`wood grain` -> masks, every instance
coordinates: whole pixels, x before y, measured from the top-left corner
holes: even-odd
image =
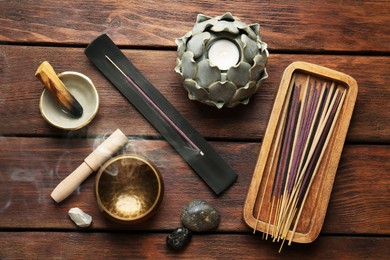
[[[0,71],[3,76],[0,79],[0,117],[6,122],[0,125],[0,134],[7,135],[87,135],[95,135],[117,127],[132,135],[160,136],[154,129],[89,62],[82,49],[74,48],[27,47],[17,46],[0,46]],[[125,50],[124,52],[151,82],[204,137],[214,139],[259,140],[263,137],[283,71],[291,63],[298,60],[310,62],[346,73],[357,80],[359,87],[359,93],[347,139],[351,142],[390,142],[390,88],[383,87],[390,81],[388,70],[390,63],[390,57],[319,55],[271,55],[267,67],[270,76],[247,106],[219,110],[188,99],[180,78],[174,71],[176,51],[155,51]],[[40,115],[38,107],[40,94],[43,87],[34,76],[35,70],[43,60],[48,60],[60,72],[72,70],[81,72],[91,78],[100,94],[100,106],[97,116],[88,127],[71,133],[58,130],[46,123]],[[30,57],[23,60],[19,57]]]
[[[99,258],[134,259],[146,258],[157,259],[278,259],[387,259],[390,255],[390,175],[390,89],[388,85],[390,81],[390,2],[381,0],[356,1],[350,0],[313,1],[309,0],[286,1],[222,0],[204,1],[151,1],[117,0],[83,1],[16,1],[0,1],[0,259]],[[359,87],[358,98],[337,172],[324,224],[319,238],[311,244],[286,246],[278,255],[279,244],[261,240],[261,235],[253,236],[243,220],[242,213],[245,199],[283,70],[294,61],[310,62],[343,72],[355,78]],[[271,53],[267,67],[269,77],[247,106],[220,110],[189,100],[179,77],[174,71],[176,55],[175,39],[182,36],[193,27],[197,14],[202,13],[212,16],[220,15],[229,10],[247,24],[259,23],[261,34]],[[86,45],[102,33],[107,33],[150,81],[212,145],[238,174],[238,179],[229,190],[217,197],[209,189],[160,135],[111,85],[90,63],[83,52]],[[119,127],[131,140],[124,151],[137,153],[152,159],[163,174],[166,190],[160,210],[153,218],[141,225],[132,227],[115,224],[103,217],[94,201],[94,176],[90,176],[67,200],[57,205],[50,197],[51,190],[67,175],[101,142],[103,135],[111,133]],[[95,84],[100,95],[100,108],[96,117],[88,127],[75,131],[62,131],[51,126],[39,115],[39,97],[43,87],[33,75],[39,64],[46,59],[59,71],[78,71],[89,76]],[[222,217],[219,227],[210,233],[195,234],[188,248],[177,253],[166,250],[165,241],[167,233],[180,225],[180,214],[186,203],[201,197],[219,209]],[[87,229],[78,229],[69,218],[66,212],[72,207],[79,207],[94,217],[93,226]]]
[[[24,43],[61,44],[87,44],[101,33],[108,33],[117,44],[131,46],[166,47],[175,48],[174,39],[182,36],[193,27],[197,14],[201,13],[211,16],[217,16],[229,11],[248,24],[257,23],[261,24],[261,34],[271,50],[318,51],[341,51],[390,52],[390,33],[389,2],[376,0],[366,1],[342,1],[334,0],[318,3],[305,0],[294,1],[290,3],[285,1],[201,1],[192,2],[184,1],[175,1],[174,5],[168,0],[159,1],[157,9],[155,2],[151,0],[141,1],[79,1],[72,1],[71,5],[66,2],[47,0],[38,6],[32,1],[23,1],[23,5],[18,1],[0,1],[1,16],[0,31],[0,40],[11,43],[20,42]]]
[[[184,250],[177,252],[169,250],[165,245],[166,233],[156,234],[120,233],[61,232],[4,232],[0,239],[2,246],[0,253],[0,259],[42,259],[53,258],[68,259],[76,257],[84,259],[97,258],[122,259],[171,259],[175,258],[186,259],[279,259],[338,259],[341,255],[343,259],[380,259],[390,254],[390,239],[372,237],[368,238],[360,237],[322,237],[312,244],[308,245],[294,244],[283,249],[282,253],[277,254],[278,244],[261,240],[260,236],[231,234],[219,235],[194,234],[190,243]]]
[[[171,147],[164,141],[141,140],[141,139],[131,141],[125,151],[138,153],[154,161],[161,172],[165,182],[165,194],[159,212],[148,222],[136,227],[126,227],[115,224],[105,219],[99,211],[94,198],[94,175],[90,176],[75,193],[62,203],[56,204],[50,197],[51,191],[63,178],[73,171],[101,140],[102,135],[95,139],[59,138],[0,138],[0,152],[3,162],[0,171],[1,180],[0,185],[0,228],[37,229],[75,229],[66,212],[72,207],[79,207],[94,217],[93,230],[110,229],[168,230],[180,225],[180,215],[183,207],[194,199],[202,198],[221,210],[222,221],[217,231],[226,232],[250,232],[242,217],[243,207],[246,195],[256,162],[261,143],[234,143],[216,142],[210,143],[232,167],[238,175],[238,179],[233,186],[217,198]],[[323,229],[323,233],[342,234],[347,231],[352,234],[390,234],[390,216],[389,194],[390,177],[386,173],[390,172],[390,163],[387,158],[390,151],[389,146],[362,145],[347,145],[344,150],[336,177],[328,211]],[[375,192],[371,189],[375,183]],[[375,179],[379,174],[381,179]]]

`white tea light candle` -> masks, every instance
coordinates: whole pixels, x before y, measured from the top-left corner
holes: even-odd
[[[227,70],[238,63],[240,55],[237,46],[231,41],[225,39],[221,39],[214,42],[210,48],[208,52],[208,56],[211,64],[216,66],[221,70]]]

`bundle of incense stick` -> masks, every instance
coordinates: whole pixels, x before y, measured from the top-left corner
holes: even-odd
[[[271,153],[270,165],[266,173],[264,189],[259,192],[260,202],[257,211],[257,225],[263,205],[268,204],[266,220],[266,228],[262,238],[268,239],[269,234],[277,242],[282,241],[281,250],[286,238],[291,243],[295,233],[312,184],[334,129],[346,95],[346,89],[334,82],[330,83],[317,82],[308,76],[304,86],[295,83],[295,76],[293,76],[278,124]],[[269,181],[273,181],[270,201],[264,202],[265,195]],[[257,227],[255,225],[254,233]]]

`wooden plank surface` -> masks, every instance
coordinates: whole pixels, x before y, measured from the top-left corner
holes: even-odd
[[[292,1],[222,1],[175,1],[174,5],[168,0],[160,0],[157,7],[155,1],[150,0],[142,1],[82,1],[78,0],[73,2],[46,0],[37,5],[35,1],[0,1],[0,32],[0,41],[25,43],[58,44],[87,44],[99,34],[103,32],[111,35],[117,44],[133,46],[174,47],[174,39],[180,37],[192,28],[198,13],[203,13],[210,16],[217,16],[229,11],[246,23],[259,23],[264,40],[269,44],[270,49],[302,51],[337,51],[390,52],[390,7],[387,1],[374,0],[368,1],[341,1],[335,0],[320,2],[315,2],[306,0]]]
[[[92,176],[67,200],[57,205],[50,197],[51,190],[66,176],[77,167],[82,160],[102,139],[91,139],[11,138],[0,138],[0,154],[3,159],[1,171],[0,195],[3,199],[0,206],[0,228],[16,228],[74,229],[74,225],[67,216],[67,211],[72,207],[80,207],[94,217],[93,229],[127,229],[168,230],[180,225],[180,215],[185,205],[194,199],[199,198],[206,200],[221,211],[222,221],[217,231],[230,232],[249,231],[242,218],[243,206],[261,143],[237,143],[213,142],[212,144],[226,161],[230,163],[239,176],[235,184],[219,197],[215,196],[171,147],[164,141],[136,140],[130,142],[125,151],[134,151],[151,159],[161,171],[165,185],[165,196],[158,213],[150,222],[134,227],[123,227],[106,220],[98,210],[94,197],[94,177]],[[324,233],[341,234],[347,232],[353,234],[380,234],[385,235],[390,233],[390,207],[388,199],[390,195],[389,187],[390,183],[390,163],[388,159],[390,147],[371,145],[349,145],[345,147],[339,167],[323,231]],[[371,189],[375,182],[375,192]],[[383,176],[379,180],[374,177]]]
[[[277,253],[280,244],[269,241],[262,241],[260,236],[231,234],[227,235],[194,234],[191,242],[185,250],[178,252],[171,251],[165,246],[166,233],[157,234],[101,233],[80,232],[76,233],[62,232],[24,232],[14,233],[4,232],[0,240],[2,247],[0,254],[0,259],[41,259],[49,256],[55,259],[66,259],[75,258],[89,259],[93,258],[126,259],[171,259],[175,258],[186,259],[338,259],[341,251],[344,259],[381,259],[385,256],[390,254],[390,238],[344,237],[321,237],[309,247],[301,244],[293,244],[289,247],[285,246],[280,254]],[[54,244],[47,241],[62,241]]]
[[[358,97],[348,135],[347,140],[351,142],[377,142],[388,143],[390,139],[390,88],[386,87],[386,82],[390,82],[390,57],[330,55],[289,55],[271,54],[267,67],[270,76],[247,106],[219,110],[188,99],[180,77],[174,72],[176,51],[157,51],[125,50],[126,54],[163,95],[176,107],[203,136],[212,139],[250,139],[260,140],[263,136],[266,127],[283,71],[291,63],[298,60],[316,63],[348,74],[357,80],[359,87]],[[154,136],[159,135],[154,129],[135,109],[93,66],[83,53],[83,48],[22,47],[18,46],[0,46],[0,69],[2,70],[0,100],[0,117],[6,122],[0,125],[0,133],[4,135],[67,135],[67,132],[59,131],[46,123],[40,115],[38,107],[40,94],[43,88],[41,83],[33,76],[41,61],[48,60],[57,72],[73,70],[83,73],[92,79],[100,95],[100,107],[97,116],[88,127],[72,133],[76,135],[99,134],[116,125],[130,135],[143,135]],[[30,57],[24,60],[20,57]]]
[[[151,258],[216,259],[329,259],[387,259],[390,255],[390,159],[390,73],[390,2],[386,0],[354,1],[350,0],[318,2],[308,0],[286,1],[221,1],[150,1],[119,0],[83,1],[0,1],[0,259],[61,259],[103,257],[127,259]],[[294,61],[310,62],[343,72],[355,78],[359,86],[358,98],[337,173],[321,235],[315,242],[307,245],[294,244],[278,254],[279,244],[261,240],[261,234],[253,235],[242,219],[243,206],[283,70]],[[181,37],[192,28],[198,13],[212,16],[221,15],[230,10],[246,24],[259,23],[263,41],[268,43],[270,55],[267,67],[269,77],[247,106],[219,110],[189,100],[179,77],[174,71],[176,55],[175,38]],[[83,53],[86,45],[102,33],[107,33],[155,86],[211,144],[239,175],[232,187],[220,196],[215,196],[174,150],[92,65]],[[87,179],[72,196],[59,205],[50,198],[51,190],[67,175],[102,141],[103,135],[113,132],[117,128],[122,129],[131,140],[124,151],[141,154],[154,161],[164,177],[166,191],[160,209],[152,219],[137,226],[122,226],[109,221],[100,213],[94,198],[94,175]],[[45,122],[39,113],[38,104],[42,86],[34,76],[37,66],[47,59],[57,72],[73,70],[86,74],[95,84],[100,95],[100,108],[96,117],[88,127],[72,132],[56,129]],[[177,254],[166,249],[165,240],[167,233],[180,225],[180,214],[186,203],[199,198],[204,199],[221,211],[221,223],[215,231],[195,235],[187,249]],[[66,214],[71,207],[79,207],[94,217],[93,225],[86,229],[77,228]]]

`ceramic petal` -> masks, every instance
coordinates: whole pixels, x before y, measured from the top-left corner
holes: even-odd
[[[221,79],[221,74],[219,68],[215,66],[211,66],[209,62],[209,60],[203,60],[198,63],[197,78],[197,80],[199,85],[206,88],[212,83]]]
[[[232,23],[239,29],[243,29],[247,27],[248,27],[245,23],[239,20],[236,20]]]
[[[253,58],[254,64],[250,69],[249,71],[251,80],[257,80],[261,72],[265,67],[267,62],[267,56],[259,54]]]
[[[256,87],[256,92],[262,84],[263,81],[268,78],[268,74],[266,70],[267,69],[264,69],[261,74],[259,79],[258,79]]]
[[[249,30],[250,28],[251,30],[255,35],[256,36],[255,38],[260,36],[260,25],[256,23],[254,24],[252,24],[248,26]]]
[[[192,35],[192,31],[188,32],[182,37],[175,40],[176,45],[177,43],[178,49],[177,47],[178,57],[180,58],[186,50],[187,46],[186,45],[188,40]]]
[[[218,21],[215,25],[210,28],[211,31],[216,32],[228,32],[234,34],[238,34],[239,32],[238,28],[234,26],[233,22],[227,21]]]
[[[195,78],[197,70],[197,66],[192,52],[191,52],[188,51],[183,54],[181,62],[182,63],[181,66],[182,76],[184,79],[191,78],[191,79]]]
[[[258,47],[261,51],[262,52],[266,52],[266,55],[268,58],[269,54],[267,49],[268,47],[267,43],[260,41],[257,42],[258,46]]]
[[[208,28],[214,25],[218,22],[215,18],[212,18],[195,24],[192,30],[192,34],[195,35],[203,32]]]
[[[211,36],[209,32],[205,32],[195,35],[188,41],[187,46],[187,50],[192,52],[194,55],[194,59],[196,59],[203,55],[207,41],[209,40]]]
[[[188,96],[190,100],[207,100],[208,98],[208,91],[198,85],[195,80],[190,79],[186,79],[184,82],[184,86],[188,92]]]
[[[232,98],[237,89],[235,85],[232,82],[226,81],[222,82],[216,82],[212,84],[209,88],[209,94],[210,98],[214,103],[217,108],[222,108],[226,102],[227,103]]]
[[[182,71],[181,60],[182,59],[178,58],[177,57],[176,62],[175,72],[181,75],[182,76],[183,76]]]
[[[237,20],[239,19],[235,17],[229,12],[227,12],[221,16],[217,17],[218,20],[233,21]]]
[[[251,65],[245,62],[242,62],[237,65],[233,67],[230,68],[227,73],[227,80],[231,81],[239,88],[243,86],[248,82],[249,78],[249,70],[251,67]]]
[[[199,23],[212,19],[212,17],[204,15],[205,14],[198,14],[197,16],[196,23]]]
[[[257,23],[253,23],[255,24],[250,24],[249,26],[256,35],[260,36],[260,25]]]
[[[238,104],[242,104],[246,105],[249,101],[250,97],[256,92],[256,81],[250,81],[243,87],[238,89],[234,96],[232,98],[232,102],[231,100],[232,106],[234,106]]]
[[[253,28],[240,21],[235,21],[234,23],[237,27],[238,28],[244,31],[248,36],[250,38],[253,40],[256,40],[258,35],[259,34],[255,32],[257,31],[253,31]]]
[[[245,60],[249,62],[251,62],[253,61],[253,57],[259,52],[257,47],[257,43],[248,37],[248,36],[244,34],[241,36],[241,40],[244,44],[243,51]]]

